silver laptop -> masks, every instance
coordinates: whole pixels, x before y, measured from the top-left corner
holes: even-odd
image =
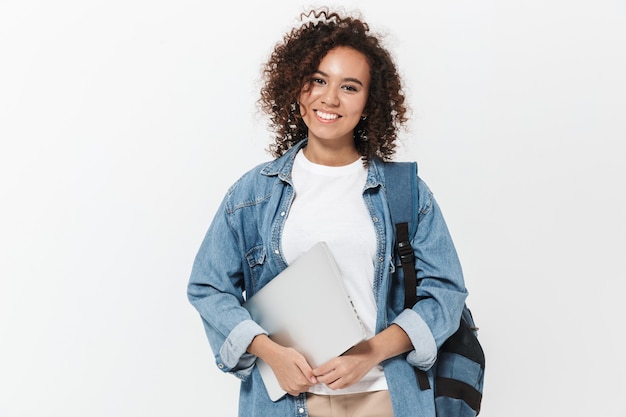
[[[325,242],[319,242],[297,259],[246,302],[244,306],[259,325],[267,331],[272,339],[281,345],[294,348],[305,356],[312,368],[318,367],[329,360],[338,356],[365,339],[365,331],[356,311],[343,285],[342,279],[334,259]],[[256,362],[270,398],[275,401],[285,395],[270,367],[259,358]]]

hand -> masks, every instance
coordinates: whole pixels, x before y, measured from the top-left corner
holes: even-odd
[[[286,348],[281,346],[277,353],[271,355],[264,359],[272,369],[282,389],[291,395],[296,396],[303,392],[307,392],[310,387],[318,383],[317,379],[313,374],[313,372],[305,357],[293,348]]]
[[[326,384],[330,389],[339,389],[348,387],[359,381],[376,365],[387,359],[406,352],[412,349],[412,344],[407,334],[397,324],[393,324],[372,338],[357,345],[341,356],[333,359],[312,371],[319,382]]]
[[[309,387],[318,383],[317,379],[313,374],[312,370],[305,357],[300,353],[294,349],[281,346],[265,335],[257,335],[248,348],[249,352],[263,359],[272,369],[282,389],[291,395],[296,396],[303,392],[308,391]]]
[[[346,388],[361,380],[371,369],[379,363],[370,345],[366,342],[362,342],[349,350],[341,356],[333,359],[317,368],[313,370],[313,374],[316,376],[318,381],[325,384],[333,390]]]

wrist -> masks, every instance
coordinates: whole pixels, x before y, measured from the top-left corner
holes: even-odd
[[[272,349],[275,344],[268,336],[267,334],[259,334],[254,337],[247,349],[247,352],[258,357],[263,358]]]
[[[407,352],[412,349],[412,345],[410,339],[401,327],[395,324],[392,324],[386,329],[368,341],[371,342],[371,348],[379,363],[385,360]]]

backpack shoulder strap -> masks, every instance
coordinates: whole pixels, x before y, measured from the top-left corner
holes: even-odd
[[[404,308],[412,308],[417,301],[417,278],[415,268],[413,249],[411,245],[411,238],[416,234],[418,223],[418,179],[416,162],[390,162],[385,164],[385,186],[392,222],[395,226],[396,242],[396,249],[401,261],[404,277],[405,302]],[[421,390],[430,389],[430,385],[426,372],[416,369],[418,384]]]
[[[392,221],[395,226],[396,236],[396,247],[403,267],[405,286],[405,308],[411,308],[417,301],[416,290],[417,282],[414,264],[414,256],[410,241],[417,229],[418,217],[418,185],[417,162],[390,162],[385,164],[385,188]]]
[[[392,220],[394,224],[401,223],[407,223],[409,227],[409,232],[412,237],[417,229],[417,209],[418,205],[417,166],[417,162],[389,162],[385,164],[385,186]]]

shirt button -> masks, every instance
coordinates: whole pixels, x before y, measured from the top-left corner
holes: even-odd
[[[384,258],[383,257],[379,257],[378,260],[379,262],[383,262],[384,260]]]
[[[280,216],[285,216],[286,214],[286,212],[284,211],[280,213]]]
[[[304,408],[299,408],[298,411],[300,413],[304,413]]]
[[[219,365],[218,363],[218,368],[223,369],[224,367],[224,366],[221,362]]]
[[[373,217],[373,222],[376,223],[379,221],[378,217]]]
[[[278,249],[277,249],[273,251],[275,252],[274,253],[278,255],[280,253]]]

